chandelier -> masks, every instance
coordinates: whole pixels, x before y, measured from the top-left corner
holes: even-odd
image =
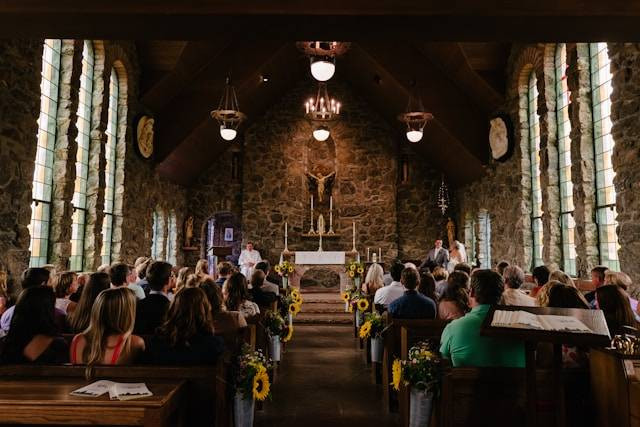
[[[297,48],[309,56],[310,60],[310,68],[312,76],[319,82],[325,82],[331,79],[335,73],[336,66],[335,61],[336,56],[340,55],[347,51],[350,46],[350,43],[331,41],[306,41],[297,43]]]
[[[241,122],[246,119],[246,115],[240,111],[235,89],[231,84],[231,80],[227,76],[225,84],[225,88],[217,109],[212,111],[211,114],[212,118],[216,119],[220,125],[220,134],[223,139],[227,141],[231,141],[235,139],[237,135],[237,130]]]
[[[442,179],[438,194],[437,206],[441,211],[443,216],[444,216],[449,206],[449,198],[448,189],[446,184],[444,180],[444,176],[442,176]]]
[[[327,125],[328,122],[335,120],[340,113],[341,107],[341,103],[334,99],[329,97],[326,83],[319,83],[316,98],[311,98],[305,102],[305,116],[310,120],[316,124],[312,134],[316,140],[321,142],[327,140],[330,135],[330,131]]]
[[[423,136],[423,130],[428,121],[433,120],[433,114],[426,112],[420,98],[411,93],[410,93],[408,105],[405,113],[399,115],[398,119],[406,124],[406,136],[409,141],[415,143],[420,141]]]

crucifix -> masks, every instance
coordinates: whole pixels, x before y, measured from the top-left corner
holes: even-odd
[[[324,200],[324,195],[327,188],[331,186],[336,173],[334,171],[324,177],[320,171],[317,176],[311,173],[306,172],[307,177],[308,177],[310,182],[315,182],[317,189],[318,201],[321,202]]]

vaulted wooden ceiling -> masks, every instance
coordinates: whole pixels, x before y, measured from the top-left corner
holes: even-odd
[[[370,102],[385,119],[396,127],[401,139],[402,127],[395,117],[405,109],[410,90],[417,90],[426,106],[437,118],[427,126],[423,141],[411,146],[431,164],[445,172],[457,171],[449,179],[456,185],[481,177],[483,164],[487,161],[487,119],[503,102],[504,71],[509,49],[509,44],[477,43],[405,43],[377,41],[353,43],[351,50],[338,59],[338,72],[335,78],[345,80]],[[143,83],[142,103],[156,118],[158,172],[172,180],[188,185],[207,169],[218,154],[232,145],[219,137],[217,123],[208,116],[219,100],[226,74],[231,73],[243,111],[253,120],[257,119],[294,83],[308,72],[308,61],[292,42],[243,40],[231,35],[226,40],[185,42],[142,41],[137,43],[143,69],[142,79]],[[261,75],[269,76],[268,84],[261,84]],[[470,61],[467,51],[473,54]]]

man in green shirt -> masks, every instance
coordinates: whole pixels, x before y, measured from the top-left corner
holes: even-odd
[[[463,317],[452,321],[444,330],[442,335],[440,351],[443,357],[451,359],[453,367],[475,366],[480,367],[514,367],[521,368],[525,367],[525,355],[524,346],[522,342],[483,336],[480,335],[481,326],[491,306],[499,304],[504,288],[504,284],[502,276],[491,270],[478,270],[471,277],[471,290],[470,297],[472,310]]]

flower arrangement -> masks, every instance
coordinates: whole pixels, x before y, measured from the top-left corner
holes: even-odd
[[[263,402],[270,394],[270,382],[267,372],[271,367],[271,361],[264,356],[260,350],[256,351],[252,351],[250,347],[245,344],[242,349],[237,361],[237,369],[235,379],[236,390],[246,399],[255,399]]]
[[[441,368],[441,359],[438,354],[426,340],[418,343],[409,350],[408,360],[394,360],[392,367],[392,384],[395,390],[399,390],[401,384],[409,385],[418,390],[435,392],[440,381],[442,369]]]
[[[345,267],[347,275],[351,278],[353,279],[358,278],[359,280],[363,276],[365,268],[364,264],[358,261],[350,261]]]
[[[365,298],[361,297],[363,298],[359,298],[356,303],[357,309],[362,312],[366,312],[368,310],[369,306],[369,301]]]
[[[293,287],[288,294],[282,298],[282,308],[283,310],[282,315],[285,316],[289,313],[294,316],[298,314],[301,310],[303,299],[298,289]]]
[[[291,338],[289,331],[291,327],[287,324],[282,316],[277,312],[269,310],[265,315],[264,322],[264,326],[270,337],[279,336],[283,342],[286,337]]]
[[[286,260],[281,262],[274,267],[274,269],[279,275],[283,277],[287,277],[292,273],[294,272],[294,268],[295,266],[294,264]]]
[[[379,338],[384,330],[384,323],[381,315],[375,311],[371,313],[365,313],[365,320],[364,324],[360,327],[359,334],[360,338],[367,339],[371,337]]]

